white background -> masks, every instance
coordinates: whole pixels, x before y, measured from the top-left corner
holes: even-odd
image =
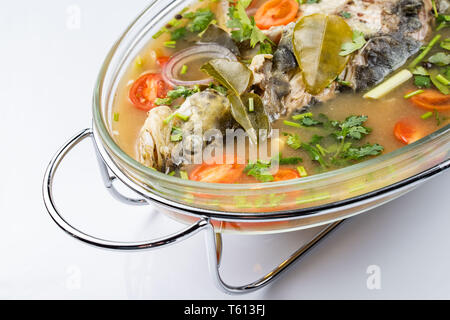
[[[46,165],[53,154],[65,140],[80,130],[90,126],[92,90],[102,61],[114,41],[148,1],[23,0],[19,1],[2,1],[0,5],[0,139],[1,143],[0,222],[0,298],[112,299],[201,298],[230,298],[216,289],[209,275],[203,233],[167,249],[138,253],[116,253],[89,247],[65,235],[50,219],[44,208],[41,196],[41,183]],[[449,206],[450,174],[446,173],[396,201],[348,221],[277,282],[261,291],[241,298],[282,299],[344,299],[348,298],[369,299],[450,298],[450,211]],[[55,187],[58,206],[70,220],[90,232],[119,240],[146,239],[169,233],[179,226],[148,208],[127,207],[113,200],[102,187],[91,144],[86,142],[73,151],[61,168]],[[275,265],[315,231],[309,231],[273,236],[225,236],[223,272],[226,281],[237,284],[253,280]],[[381,290],[369,290],[367,286],[367,267],[377,265],[381,272]],[[73,28],[70,17],[80,9],[80,28]]]

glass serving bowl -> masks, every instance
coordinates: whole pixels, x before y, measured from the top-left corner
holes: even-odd
[[[276,278],[345,219],[383,204],[404,194],[450,167],[450,124],[415,143],[398,150],[349,167],[300,179],[260,184],[213,184],[184,180],[166,175],[144,166],[125,153],[114,140],[112,132],[113,104],[118,85],[127,68],[155,33],[177,12],[181,11],[191,1],[179,0],[154,0],[127,29],[110,51],[103,65],[94,91],[92,128],[85,129],[68,141],[55,155],[48,166],[43,183],[43,198],[47,209],[54,222],[71,236],[88,244],[107,249],[124,250],[136,250],[160,248],[185,239],[201,231],[206,230],[208,255],[212,275],[219,288],[230,294],[246,293],[260,289]],[[87,137],[93,138],[102,176],[107,188],[116,199],[132,205],[155,204],[160,210],[188,226],[178,232],[162,238],[136,242],[123,242],[101,239],[83,232],[73,226],[65,219],[56,206],[53,196],[53,180],[60,163],[72,148]],[[227,285],[222,279],[219,272],[222,248],[222,233],[241,233],[252,234],[277,233],[315,227],[321,225],[327,225],[323,230],[265,276],[249,284],[238,286]],[[138,194],[139,198],[128,198],[115,188],[115,181],[120,181]]]
[[[369,209],[393,199],[413,188],[430,176],[429,170],[435,173],[448,167],[450,140],[450,129],[449,125],[415,143],[388,154],[345,168],[296,180],[258,184],[215,184],[187,181],[160,173],[144,166],[125,153],[114,140],[112,133],[112,108],[116,90],[122,75],[146,44],[151,40],[152,36],[170,20],[174,14],[185,8],[190,1],[174,0],[172,1],[154,1],[130,26],[116,43],[107,57],[100,73],[93,100],[93,128],[96,143],[104,160],[108,159],[109,167],[115,167],[114,173],[124,182],[145,197],[181,210],[181,213],[169,213],[179,220],[189,222],[198,214],[207,215],[217,220],[216,227],[223,231],[254,232],[274,232],[285,231],[317,225],[344,218]],[[257,220],[270,220],[270,222],[261,222]]]

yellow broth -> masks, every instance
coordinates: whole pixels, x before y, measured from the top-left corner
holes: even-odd
[[[362,97],[364,93],[337,93],[335,98],[327,102],[312,106],[310,110],[314,115],[325,114],[329,119],[342,121],[352,115],[368,115],[368,120],[364,125],[374,130],[366,137],[357,144],[362,145],[367,142],[381,144],[384,148],[384,153],[389,153],[406,145],[395,138],[393,131],[396,122],[404,118],[416,119],[420,124],[421,130],[428,135],[450,123],[450,111],[439,112],[440,120],[439,125],[434,115],[425,120],[420,117],[429,111],[416,106],[409,100],[404,98],[404,94],[418,89],[410,81],[379,100],[369,100]],[[134,80],[146,73],[160,73],[161,69],[157,62],[157,58],[170,56],[189,45],[187,41],[177,41],[177,49],[164,47],[164,43],[170,40],[170,35],[166,33],[151,42],[144,48],[135,61],[128,69],[120,83],[115,97],[114,106],[115,119],[112,124],[112,128],[114,139],[123,150],[133,158],[138,159],[137,148],[137,141],[139,133],[147,117],[147,112],[137,109],[128,98],[130,88]],[[273,128],[280,130],[280,147],[283,157],[300,157],[304,160],[300,165],[304,167],[309,174],[315,174],[323,171],[317,163],[310,158],[306,152],[301,149],[295,150],[286,145],[286,138],[281,133],[298,134],[303,142],[309,142],[314,134],[323,135],[324,131],[320,128],[310,127],[297,128],[286,126],[282,121],[291,119],[284,117],[273,123]],[[188,72],[182,76],[181,80],[202,79],[203,73],[198,69],[206,61],[196,61],[188,66]],[[450,37],[450,32],[446,29],[439,31],[443,39]],[[197,166],[188,165],[181,168],[189,173]],[[241,182],[251,182],[255,179],[243,175]],[[207,1],[198,3],[200,7],[210,5]],[[299,165],[288,165],[289,168],[295,168]],[[443,50],[436,47],[433,52]],[[216,10],[213,2],[211,9]],[[336,169],[333,166],[327,169]]]

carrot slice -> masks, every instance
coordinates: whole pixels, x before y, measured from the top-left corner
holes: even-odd
[[[282,181],[295,179],[300,178],[300,175],[297,170],[291,169],[279,169],[277,173],[274,176],[274,181]]]
[[[273,26],[277,26],[286,25],[295,20],[297,16],[299,7],[297,0],[270,0],[262,5],[257,11],[254,17],[257,26],[261,29],[265,30],[270,28]]]
[[[424,92],[420,94],[414,96],[410,98],[411,102],[415,104],[415,105],[424,109],[431,110],[442,111],[446,111],[450,110],[450,96],[443,94],[436,90],[429,89]]]
[[[424,137],[425,135],[418,121],[409,118],[405,118],[397,122],[394,128],[394,134],[397,139],[402,142],[406,144],[410,144]]]

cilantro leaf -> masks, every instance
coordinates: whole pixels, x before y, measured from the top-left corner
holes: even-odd
[[[340,12],[340,16],[341,16],[346,19],[348,19],[352,17],[351,13],[345,11],[341,11],[343,12]]]
[[[259,43],[264,43],[264,42],[267,38],[263,32],[256,26],[254,19],[253,19],[251,23],[252,23],[252,32],[250,38],[250,43],[252,48],[253,48]]]
[[[328,167],[328,165],[325,160],[325,159],[318,148],[313,145],[315,143],[311,142],[309,143],[311,144],[302,143],[301,148],[306,151],[312,160],[319,162],[323,169],[324,168]]]
[[[199,89],[197,88],[191,89],[183,86],[179,86],[169,91],[168,90],[167,97],[172,99],[173,100],[183,97],[186,98],[194,94],[195,93],[199,92]]]
[[[339,140],[345,140],[346,138],[350,138],[358,140],[362,139],[363,137],[371,132],[371,129],[361,125],[367,121],[368,117],[366,116],[350,116],[344,122],[334,121],[331,124],[341,130],[334,131],[333,135]]]
[[[430,88],[431,86],[431,81],[429,76],[417,75],[415,75],[414,78],[414,83],[417,87],[421,89],[424,88]]]
[[[314,126],[322,124],[322,122],[316,120],[310,117],[304,117],[301,119],[301,123],[302,125],[307,127]]]
[[[446,66],[450,64],[450,55],[443,52],[439,52],[429,57],[427,61],[438,66]]]
[[[187,31],[186,27],[180,27],[171,32],[171,40],[174,41],[178,40],[182,38],[186,35]]]
[[[366,43],[365,37],[363,33],[359,31],[355,30],[353,32],[353,40],[351,43],[349,42],[343,44],[340,52],[339,55],[344,56],[350,55],[352,53],[362,48]]]
[[[450,50],[450,38],[446,38],[445,40],[440,43],[441,48],[443,48],[447,50]]]
[[[303,159],[299,157],[292,157],[284,158],[280,157],[279,162],[280,165],[295,165],[303,162]]]
[[[366,144],[366,145],[359,147],[352,147],[345,151],[341,154],[341,157],[347,160],[360,160],[369,156],[376,156],[380,154],[384,151],[384,147],[378,144],[370,145],[372,144]]]
[[[231,35],[233,39],[238,42],[242,42],[248,40],[250,40],[251,47],[254,48],[258,43],[262,43],[262,44],[266,41],[271,42],[262,32],[256,25],[253,17],[251,18],[246,14],[245,6],[246,2],[240,1],[234,6],[230,6],[228,13],[229,20],[227,22],[227,27],[231,29]],[[269,48],[267,46],[263,48],[266,50]]]
[[[244,170],[244,171],[248,176],[252,176],[256,178],[258,180],[262,182],[269,182],[274,180],[274,178],[270,171],[271,163],[258,160],[257,162],[248,164]]]
[[[296,150],[300,148],[302,144],[302,143],[298,134],[296,134],[284,133],[284,135],[288,137],[286,141],[287,145],[293,149]]]
[[[204,31],[208,27],[210,23],[212,23],[215,17],[214,13],[209,9],[200,9],[194,12],[190,12],[185,14],[184,17],[185,18],[192,20],[187,26],[187,29],[192,32],[196,33],[200,33]]]

